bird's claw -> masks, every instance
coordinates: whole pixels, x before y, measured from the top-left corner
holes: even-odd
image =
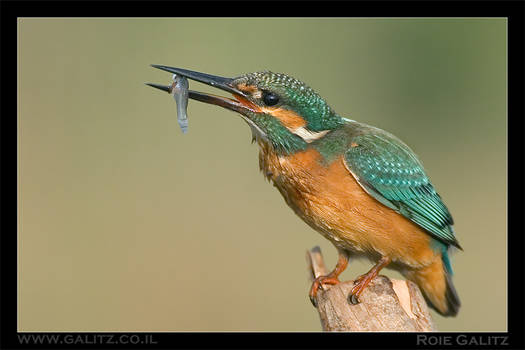
[[[326,289],[323,284],[325,283],[328,284],[334,285],[340,283],[340,282],[337,278],[330,275],[326,275],[328,276],[320,276],[315,279],[313,284],[312,285],[309,295],[309,297],[314,307],[317,307],[317,293],[319,289],[326,291]]]
[[[360,303],[360,302],[357,296],[351,293],[350,294],[348,298],[348,300],[351,304],[355,305]]]
[[[362,293],[368,285],[370,282],[375,276],[371,276],[367,274],[365,274],[360,276],[354,280],[354,285],[350,292],[350,295],[348,296],[348,300],[351,304],[355,305],[360,303],[359,298]]]
[[[317,301],[316,297],[312,296],[309,296],[309,298],[314,307],[317,308],[318,304],[317,306]]]

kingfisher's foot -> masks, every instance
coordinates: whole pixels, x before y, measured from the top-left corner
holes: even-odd
[[[335,268],[328,275],[316,277],[312,285],[309,293],[309,297],[314,307],[317,307],[317,297],[318,289],[320,288],[324,289],[322,284],[327,284],[334,285],[340,283],[338,277],[346,267],[348,263],[348,256],[346,251],[338,249],[339,256],[338,261]]]
[[[348,298],[349,302],[354,305],[360,303],[359,298],[359,297],[364,290],[372,280],[376,276],[370,276],[367,274],[358,277],[354,282],[354,286],[351,291]]]
[[[339,279],[331,274],[324,276],[320,276],[315,279],[312,285],[310,290],[309,295],[310,300],[314,306],[315,307],[317,307],[317,295],[319,288],[323,289],[324,290],[323,284],[335,285],[340,283]]]
[[[387,257],[382,257],[379,261],[369,272],[365,274],[358,277],[354,282],[354,286],[351,291],[348,297],[349,302],[354,305],[360,303],[359,298],[362,293],[373,279],[377,276],[382,268],[388,265],[391,261],[391,259]]]

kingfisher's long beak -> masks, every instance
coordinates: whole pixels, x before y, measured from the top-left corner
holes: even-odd
[[[247,112],[255,112],[254,105],[249,102],[246,98],[245,93],[237,89],[232,83],[235,79],[211,75],[184,69],[158,65],[150,65],[153,67],[191,79],[217,88],[232,93],[236,99],[233,99],[191,90],[188,91],[189,98],[202,102],[215,105],[246,115]],[[171,86],[149,83],[145,84],[166,92],[171,93]]]

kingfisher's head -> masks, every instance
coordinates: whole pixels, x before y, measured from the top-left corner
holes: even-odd
[[[153,67],[183,76],[187,78],[207,84],[231,93],[234,99],[189,90],[189,98],[203,102],[220,106],[239,113],[250,126],[256,138],[269,143],[279,152],[290,153],[305,149],[309,143],[321,138],[329,132],[343,124],[343,119],[334,112],[322,97],[302,82],[287,75],[268,71],[250,73],[234,78],[226,78],[172,67],[153,65]],[[155,84],[147,84],[167,92],[169,87]]]

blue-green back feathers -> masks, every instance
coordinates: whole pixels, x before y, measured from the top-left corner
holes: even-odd
[[[448,210],[430,182],[421,164],[413,152],[403,143],[392,135],[378,129],[370,127],[366,132],[359,133],[352,138],[350,147],[346,152],[344,158],[347,167],[364,189],[381,203],[397,211],[423,228],[434,238],[448,245],[453,245],[460,248],[453,231],[453,220]]]

